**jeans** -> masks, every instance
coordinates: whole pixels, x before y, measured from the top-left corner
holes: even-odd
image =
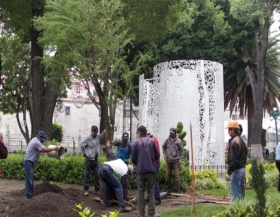
[[[24,160],[23,164],[25,175],[25,195],[28,199],[33,197],[34,191],[34,163],[28,160]]]
[[[89,182],[90,178],[89,177],[91,169],[93,171],[94,179],[94,185],[96,193],[100,189],[99,184],[98,168],[99,168],[98,160],[93,160],[95,161],[89,160],[86,156],[85,160],[84,175],[84,191],[88,191],[89,189]]]
[[[143,173],[137,175],[137,179],[138,195],[138,216],[140,217],[144,217],[145,215],[145,202],[144,195],[146,187],[147,187],[148,197],[149,197],[148,208],[148,216],[154,216],[155,214],[155,198],[154,194],[155,190],[155,173]]]
[[[245,168],[239,168],[241,169],[234,170],[231,175],[230,185],[231,191],[230,193],[231,201],[233,201],[236,199],[242,200],[244,197],[245,185],[244,187],[245,175]]]
[[[280,193],[280,160],[276,160],[276,162],[275,160],[276,166],[279,172],[278,186],[278,190]]]
[[[170,179],[172,171],[172,170],[174,171],[175,181],[175,190],[176,192],[180,190],[180,179],[179,175],[180,169],[179,161],[173,162],[167,162],[166,160],[166,190],[170,190],[171,188],[170,183]]]
[[[118,200],[119,206],[123,208],[126,206],[124,202],[123,195],[123,189],[122,185],[117,177],[114,175],[113,170],[109,165],[104,164],[99,168],[98,172],[99,176],[106,184],[105,188],[103,201],[105,205],[108,205],[109,203],[111,191],[114,190],[116,196]]]
[[[156,162],[156,174],[155,189],[155,200],[161,202],[160,192],[158,180],[158,175],[160,166],[160,162]]]

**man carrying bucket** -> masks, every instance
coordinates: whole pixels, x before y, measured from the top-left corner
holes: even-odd
[[[42,144],[48,139],[44,131],[39,131],[36,137],[35,137],[28,143],[25,155],[23,164],[25,175],[25,196],[29,199],[33,197],[34,191],[34,163],[35,163],[39,160],[40,152],[46,153],[47,152],[56,151],[60,150],[58,146],[54,147],[46,147]]]

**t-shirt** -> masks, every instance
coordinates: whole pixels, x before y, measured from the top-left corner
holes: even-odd
[[[152,138],[155,142],[156,146],[158,148],[159,154],[160,152],[160,147],[159,142],[157,138],[153,136]],[[155,161],[160,162],[160,158]]]
[[[39,160],[40,152],[45,146],[43,145],[37,137],[34,137],[28,144],[26,151],[26,153],[24,159],[24,160],[28,160],[34,163],[35,163]]]
[[[129,159],[130,159],[131,151],[131,145],[133,145],[129,142],[127,142],[127,145],[123,145],[121,141],[116,144],[117,148],[117,153],[116,151],[117,156],[121,159],[126,163],[128,163]]]
[[[123,175],[127,174],[128,170],[128,166],[122,161],[124,160],[118,159],[114,160],[105,162],[103,163],[112,167],[110,168],[112,168],[114,173],[119,179],[120,180]]]

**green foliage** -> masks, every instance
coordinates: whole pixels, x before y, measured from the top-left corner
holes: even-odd
[[[267,188],[267,184],[265,179],[264,177],[264,173],[265,173],[263,165],[255,160],[253,160],[251,170],[250,172],[252,176],[252,187],[255,191],[257,195],[257,202],[255,205],[255,209],[259,214],[261,217],[265,217],[267,213],[266,208],[266,203],[265,192]]]
[[[218,214],[212,216],[215,217],[248,217],[257,217],[263,216],[259,213],[255,208],[255,200],[250,198],[242,201],[237,201],[226,207],[226,210],[218,213]],[[276,217],[280,216],[280,200],[279,196],[275,194],[276,189],[273,189],[275,190],[269,189],[273,191],[268,195],[267,194],[267,198],[266,215],[262,215],[266,217]],[[247,197],[248,195],[246,191],[246,193]],[[254,195],[250,196],[253,197]]]
[[[218,178],[217,174],[218,173],[213,170],[206,170],[202,171],[195,171],[194,176],[195,174],[195,186],[197,190],[201,190],[202,189],[206,190],[215,189],[225,189],[226,187],[225,181],[222,180]]]
[[[83,206],[81,202],[80,204],[76,204],[75,207],[76,208],[73,208],[74,211],[78,213],[80,217],[92,217],[96,214],[93,212],[92,214],[89,207],[83,208]],[[107,216],[108,215],[101,215],[101,217],[117,217],[119,213],[119,211],[115,211],[113,212],[109,212],[111,213]]]
[[[52,125],[52,139],[54,139],[58,142],[61,142],[63,138],[63,130],[61,125],[54,123]]]
[[[189,18],[186,13],[183,20],[180,13],[180,1],[176,0],[159,0],[155,1],[145,0],[137,1],[139,0],[122,0],[124,6],[123,13],[128,26],[131,33],[135,35],[136,39],[140,41],[141,40],[148,41],[152,42],[159,41],[163,35],[168,29],[175,25],[177,21],[181,18],[181,20],[186,22]]]
[[[178,122],[177,124],[176,131],[179,138],[181,139],[183,146],[184,148],[186,145],[186,140],[184,139],[187,134],[187,133],[188,132],[184,131],[183,130],[184,127],[182,122]],[[188,158],[186,159],[188,159],[189,154],[189,150],[185,149],[184,150],[184,159]]]
[[[12,154],[10,153],[7,158],[8,159],[2,160],[0,162],[0,166],[2,169],[2,174],[3,172],[2,178],[9,179],[24,179],[23,159],[25,157],[21,154]]]
[[[95,213],[91,213],[90,210],[90,208],[89,207],[83,208],[82,203],[78,204],[76,204],[75,207],[77,208],[73,208],[74,211],[78,213],[80,217],[93,217]]]
[[[213,217],[250,217],[256,217],[258,216],[256,210],[254,209],[251,201],[236,201],[230,206],[226,208],[226,211],[221,212],[211,217]]]
[[[84,158],[81,154],[75,155],[68,155],[66,154],[62,161],[54,158],[47,157],[47,154],[41,154],[40,160],[35,164],[35,169],[34,176],[35,180],[61,182],[69,184],[76,184],[83,185],[84,167]],[[23,154],[10,154],[5,161],[0,161],[0,165],[3,171],[3,177],[7,179],[24,179],[24,171],[22,166],[23,158]],[[206,170],[208,171],[195,172],[196,181],[197,185],[197,189],[202,189],[225,188],[224,183],[218,179],[215,171],[211,170]],[[191,177],[189,167],[183,164],[182,163],[180,170],[180,181],[182,190],[191,185]],[[166,163],[164,160],[161,160],[161,164],[158,176],[158,179],[161,189],[165,189]],[[136,171],[130,176],[129,183],[129,188],[133,189],[137,189],[136,175]],[[99,158],[99,165],[101,165],[107,160],[106,155],[100,155]],[[174,177],[171,180],[171,186],[174,186]],[[93,177],[91,177],[91,181],[93,184]]]
[[[51,142],[50,140],[50,144],[55,145],[59,144],[57,143],[59,142],[55,139],[54,138]]]
[[[182,1],[181,9],[181,13],[189,17],[187,22],[180,22],[176,25],[165,35],[155,51],[155,54],[158,58],[158,62],[163,62],[178,59],[204,59],[217,61],[227,66],[227,60],[225,59],[232,57],[234,53],[232,36],[232,28],[225,19],[224,12],[210,0],[198,1],[191,0],[193,1]]]
[[[210,217],[217,213],[222,211],[225,210],[225,206],[224,205],[220,205],[202,204],[197,204],[196,207],[196,216],[199,217]],[[188,206],[182,207],[174,207],[174,209],[169,209],[161,213],[161,217],[194,217],[193,206],[189,205]]]

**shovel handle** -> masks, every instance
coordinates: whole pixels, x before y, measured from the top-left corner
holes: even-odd
[[[171,195],[178,196],[182,196],[186,197],[190,199],[193,198],[189,195],[185,194],[171,193],[168,193]]]

